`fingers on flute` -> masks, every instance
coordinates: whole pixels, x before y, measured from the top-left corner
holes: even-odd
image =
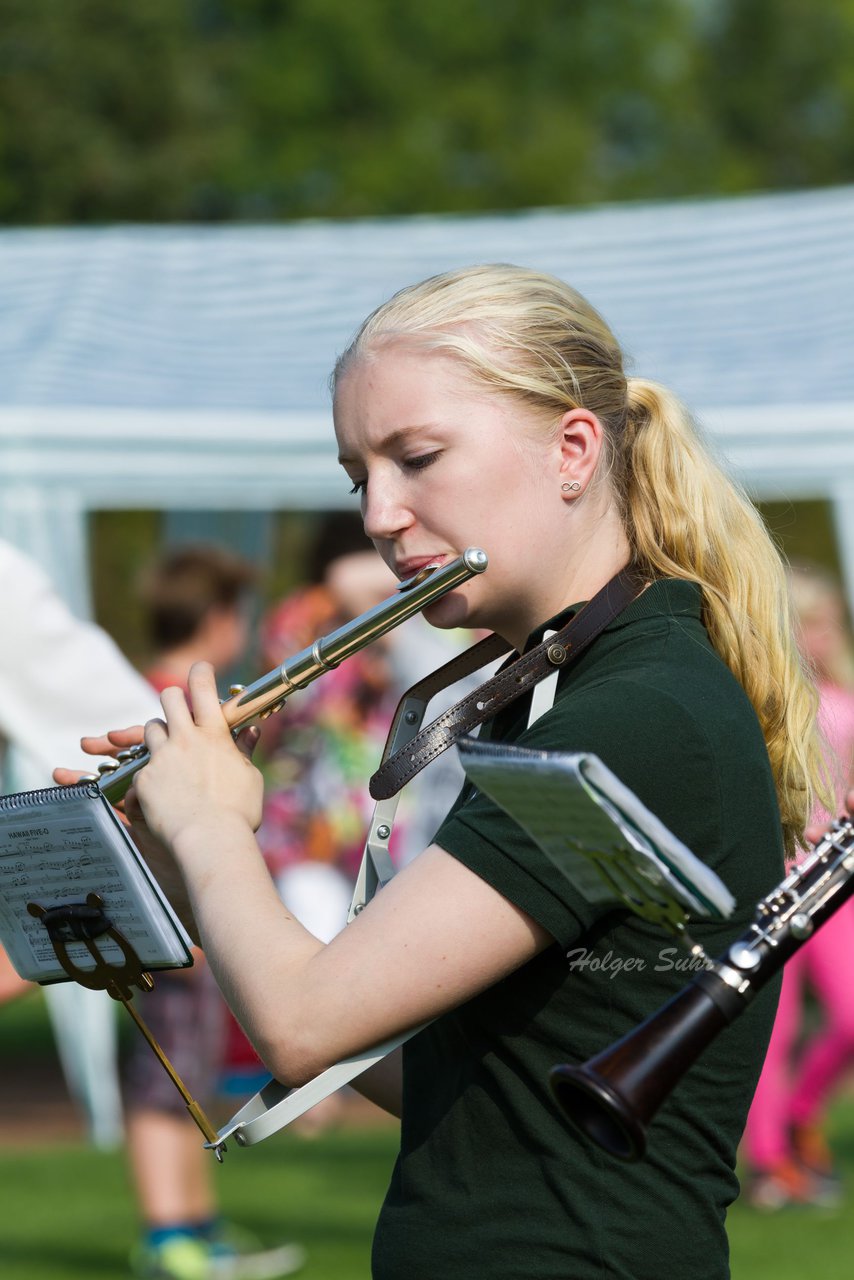
[[[143,726],[139,724],[127,728],[111,730],[102,735],[88,735],[81,738],[81,747],[87,754],[103,756],[115,756],[119,751],[141,743],[143,739]]]
[[[176,686],[171,686],[162,690],[160,697],[161,705],[164,712],[165,720],[171,732],[192,725],[192,717],[184,690]],[[156,721],[148,723],[159,723]]]
[[[109,731],[102,735],[87,735],[80,739],[80,746],[86,754],[98,757],[115,757],[119,752],[143,741],[143,726],[137,725],[125,729]],[[60,786],[73,785],[89,772],[79,768],[71,769],[60,766],[54,769],[52,777]]]
[[[228,727],[225,720],[216,686],[213,666],[206,662],[196,662],[190,669],[188,681],[193,718],[197,726],[207,728],[222,728],[227,731]]]
[[[168,739],[168,730],[165,720],[155,718],[147,722],[144,729],[144,743],[150,753],[156,750],[162,743]]]
[[[260,738],[261,734],[260,728],[256,725],[252,725],[244,728],[237,734],[235,740],[238,747],[243,754],[250,760],[255,748]]]
[[[70,769],[62,767],[58,767],[53,770],[52,775],[53,779],[58,785],[65,786],[72,785],[79,781],[82,776],[85,776],[84,771],[77,769]]]

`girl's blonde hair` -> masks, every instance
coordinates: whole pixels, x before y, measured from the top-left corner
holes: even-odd
[[[743,686],[759,717],[776,784],[787,853],[801,841],[816,792],[825,793],[816,725],[817,695],[802,666],[795,641],[783,562],[754,506],[712,457],[683,406],[663,386],[624,374],[622,351],[606,323],[582,295],[557,278],[518,267],[500,264],[473,267],[440,275],[403,289],[369,316],[335,366],[331,387],[354,359],[373,356],[384,344],[405,341],[456,357],[478,383],[539,409],[556,425],[569,409],[583,407],[595,413],[605,429],[607,471],[636,562],[651,576],[680,578],[699,583],[704,601],[704,620],[715,648]]]

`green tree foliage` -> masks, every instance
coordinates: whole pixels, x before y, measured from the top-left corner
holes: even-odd
[[[680,131],[661,129],[668,93],[690,81],[690,51],[685,41],[686,13],[682,0],[655,0],[611,6],[592,0],[543,0],[528,6],[513,0],[431,0],[430,4],[369,0],[347,6],[336,0],[292,0],[288,16],[244,64],[236,99],[250,146],[241,152],[234,188],[251,189],[276,212],[353,214],[499,208],[596,200],[610,195],[616,182],[630,192],[650,166],[661,175],[679,148]],[[247,7],[234,0],[225,6],[235,15]]]
[[[5,223],[93,222],[119,218],[143,220],[187,216],[189,195],[216,165],[218,121],[210,69],[184,5],[166,0],[147,0],[142,4],[115,4],[108,0],[3,0],[0,4],[0,215]]]
[[[286,218],[504,209],[803,185],[850,180],[854,163],[852,135],[854,0],[459,0],[141,0],[0,0],[0,222],[7,224]]]
[[[700,30],[707,98],[719,141],[718,185],[721,190],[774,189],[851,182],[854,172],[854,0],[725,0],[708,6],[705,24]]]

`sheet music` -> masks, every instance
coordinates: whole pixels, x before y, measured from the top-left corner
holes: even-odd
[[[596,904],[629,905],[648,918],[668,918],[674,922],[685,910],[696,916],[729,917],[736,901],[721,880],[684,845],[595,755],[536,751],[466,738],[459,743],[460,760],[471,781],[515,820],[567,877],[583,897]]]
[[[191,963],[189,938],[105,798],[94,788],[52,788],[0,799],[0,938],[20,976],[36,981],[67,980],[44,925],[26,911],[29,901],[48,908],[85,901],[88,893],[98,893],[108,919],[132,946],[146,968],[180,967]],[[82,968],[93,968],[93,961],[84,943],[67,943],[68,956]],[[108,962],[120,963],[123,955],[114,941],[102,937],[97,948]]]

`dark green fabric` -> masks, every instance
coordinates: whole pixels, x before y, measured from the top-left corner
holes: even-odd
[[[430,1026],[405,1047],[402,1148],[377,1228],[373,1263],[375,1280],[521,1280],[721,1280],[729,1274],[724,1212],[739,1190],[734,1171],[736,1150],[771,1030],[778,989],[768,990],[715,1041],[670,1097],[649,1131],[648,1156],[635,1166],[617,1162],[574,1131],[556,1110],[546,1082],[554,1063],[585,1061],[638,1023],[686,983],[685,962],[660,930],[622,912],[598,913],[578,898],[556,868],[492,802],[468,790],[440,829],[435,841],[546,927],[557,943],[511,976]],[[554,708],[527,730],[528,698],[506,709],[488,729],[488,736],[539,749],[595,752],[679,838],[720,875],[738,900],[737,914],[727,925],[695,925],[692,931],[713,956],[744,929],[756,904],[784,875],[779,815],[765,746],[754,712],[738,683],[714,652],[701,622],[700,592],[692,583],[657,581],[604,632],[587,653],[561,673]]]

